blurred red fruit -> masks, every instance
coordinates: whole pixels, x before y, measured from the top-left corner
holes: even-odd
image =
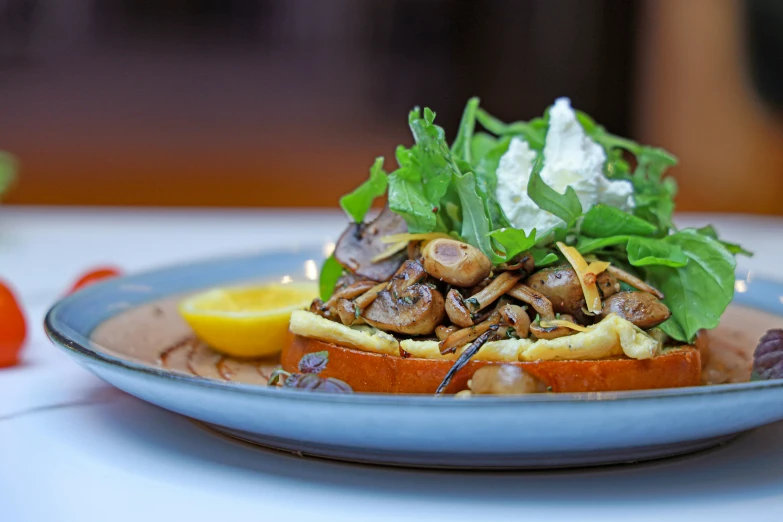
[[[14,294],[7,285],[0,281],[0,367],[11,366],[15,365],[19,359],[19,354],[24,344],[26,333],[26,324],[24,315]]]
[[[119,269],[111,267],[99,267],[83,274],[70,289],[68,293],[72,293],[84,287],[101,280],[118,276],[122,273]]]

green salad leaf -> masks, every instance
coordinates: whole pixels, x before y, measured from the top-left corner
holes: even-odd
[[[603,238],[621,235],[635,235],[646,236],[653,235],[657,230],[655,226],[644,220],[627,213],[615,207],[600,204],[593,207],[585,213],[581,228],[581,232],[588,236],[596,238]]]
[[[340,200],[340,204],[343,209],[355,223],[362,223],[374,200],[378,197],[383,196],[387,188],[387,175],[383,169],[384,157],[377,157],[374,163],[370,170],[370,178],[352,192],[344,196]]]
[[[2,197],[3,193],[7,191],[15,180],[16,176],[16,159],[10,154],[0,151],[0,198]]]
[[[665,294],[664,303],[671,309],[672,317],[661,325],[666,333],[679,341],[692,342],[699,329],[711,329],[717,326],[721,316],[733,297],[736,261],[730,252],[716,240],[700,233],[694,229],[685,229],[664,238],[662,242],[679,247],[689,261],[684,266],[676,267],[659,265],[645,267],[646,279]]]
[[[543,181],[540,174],[543,167],[543,161],[540,155],[536,161],[530,176],[527,188],[527,192],[530,197],[541,209],[551,213],[562,220],[567,224],[573,223],[582,213],[582,206],[574,189],[570,185],[566,189],[565,194],[561,194],[552,188]]]
[[[329,299],[332,295],[339,279],[343,274],[344,270],[343,266],[339,263],[333,255],[332,255],[327,258],[322,267],[319,280],[319,288],[320,298],[325,301]]]
[[[537,118],[528,122],[517,122],[509,124],[504,123],[481,108],[476,111],[476,117],[479,123],[487,130],[498,136],[518,136],[525,140],[533,150],[539,151],[543,150],[548,123],[548,114],[541,118]]]
[[[455,176],[454,181],[462,206],[462,225],[461,236],[469,243],[479,248],[495,265],[503,262],[504,258],[497,254],[492,247],[490,237],[490,223],[485,211],[484,204],[476,190],[475,176],[471,173]]]
[[[625,245],[632,236],[624,235],[599,238],[590,238],[582,236],[578,238],[576,245],[577,250],[582,254],[586,254],[617,245]]]
[[[484,132],[478,132],[473,134],[470,145],[471,157],[474,165],[478,166],[483,161],[484,161],[489,152],[497,147],[502,138],[497,138]],[[497,157],[496,168],[500,157],[507,150],[508,146],[506,144],[504,151]],[[507,141],[511,141],[509,137]]]
[[[473,97],[468,101],[463,113],[457,136],[454,141],[451,148],[451,152],[454,157],[463,160],[467,162],[471,162],[472,154],[473,138],[476,120],[476,114],[479,104],[479,98]]]
[[[497,186],[497,180],[496,173],[501,157],[508,149],[511,138],[507,137],[495,140],[494,146],[483,154],[478,160],[473,169],[476,177],[477,189],[484,202],[485,211],[489,217],[491,230],[495,230],[511,226],[500,205],[494,196]]]
[[[535,236],[536,230],[534,228],[528,236],[523,230],[510,227],[495,230],[489,233],[490,237],[496,241],[502,248],[504,252],[502,256],[503,260],[507,262],[519,254],[528,250],[534,246],[536,241]]]
[[[409,116],[409,125],[417,144],[411,150],[411,168],[417,168],[418,176],[421,180],[424,194],[431,206],[431,210],[439,205],[440,200],[445,194],[451,181],[454,169],[443,129],[434,124],[435,113],[425,107],[423,118],[419,117],[418,110],[413,110]]]
[[[419,169],[412,167],[402,167],[388,175],[388,201],[390,209],[403,217],[410,233],[421,233],[432,232],[436,227],[436,215],[430,202],[424,194],[421,175]]]
[[[564,261],[554,243],[561,241],[644,279],[665,294],[664,300],[673,315],[661,327],[676,340],[690,342],[699,330],[713,328],[733,296],[735,255],[753,255],[739,245],[721,240],[712,226],[677,231],[672,219],[677,186],[666,170],[678,163],[676,158],[662,149],[648,146],[611,134],[586,114],[577,111],[575,116],[587,135],[605,150],[604,174],[608,179],[626,181],[633,189],[633,209],[628,211],[602,204],[584,209],[575,190],[569,186],[562,195],[541,178],[549,120],[549,108],[543,116],[526,122],[505,123],[481,107],[478,98],[471,98],[464,109],[455,139],[449,146],[444,129],[435,124],[435,113],[428,108],[411,110],[408,121],[414,144],[396,148],[397,169],[386,175],[381,157],[376,160],[365,183],[341,199],[341,206],[354,221],[361,222],[376,198],[386,190],[390,209],[404,218],[410,233],[444,232],[478,247],[496,266],[528,250],[539,268]],[[525,232],[525,223],[510,223],[495,194],[498,188],[497,169],[513,138],[524,140],[537,155],[527,186],[527,195],[541,209],[559,218],[564,223],[547,230]],[[321,297],[328,298],[343,270],[332,257],[324,265],[321,281]]]
[[[717,240],[731,253],[734,255],[742,255],[748,257],[752,257],[753,253],[745,249],[738,244],[720,240],[716,230],[712,225],[707,225],[696,230],[702,234]]]
[[[634,236],[629,238],[626,246],[629,263],[634,266],[662,265],[672,267],[682,267],[686,265],[688,260],[681,248],[676,244],[662,240]]]
[[[533,256],[535,267],[545,267],[550,265],[556,262],[560,259],[556,253],[550,249],[542,248],[538,247],[534,247],[529,250]]]

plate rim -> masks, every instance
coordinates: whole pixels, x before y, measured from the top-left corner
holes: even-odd
[[[146,275],[197,265],[205,265],[246,258],[251,259],[280,255],[322,251],[322,246],[304,245],[292,248],[256,251],[230,256],[216,256],[211,258],[172,264],[102,281],[73,294],[61,298],[51,306],[44,317],[43,326],[46,334],[53,343],[70,354],[86,361],[176,383],[265,397],[272,397],[293,400],[388,405],[455,407],[469,407],[477,405],[520,403],[525,404],[548,403],[561,403],[574,404],[653,399],[676,399],[708,395],[747,392],[783,388],[783,379],[712,385],[627,391],[542,394],[533,394],[514,396],[472,396],[470,400],[463,400],[450,396],[439,396],[420,394],[393,394],[371,393],[335,394],[313,391],[291,390],[280,388],[218,380],[182,373],[137,362],[91,348],[78,338],[89,339],[76,331],[72,336],[58,327],[56,316],[60,310],[78,300],[88,298],[91,293],[109,286],[121,286]],[[753,273],[753,281],[783,287],[783,282]],[[738,273],[747,275],[753,271],[747,270]]]

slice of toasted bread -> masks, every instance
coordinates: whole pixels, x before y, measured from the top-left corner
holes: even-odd
[[[516,365],[544,382],[554,392],[588,392],[632,390],[694,386],[700,384],[701,363],[699,351],[692,346],[687,345],[674,349],[670,349],[651,359],[639,360],[622,357],[596,360],[564,360],[503,363]],[[310,352],[327,351],[329,355],[327,367],[320,375],[341,379],[350,385],[355,391],[404,394],[433,394],[454,362],[448,360],[410,358],[360,351],[294,334],[292,343],[282,352],[282,366],[286,371],[295,372],[302,356]],[[454,393],[467,388],[467,382],[476,370],[484,365],[501,363],[486,361],[471,361],[457,373],[445,393]]]

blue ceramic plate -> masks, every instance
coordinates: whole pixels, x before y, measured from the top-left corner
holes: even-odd
[[[471,468],[541,468],[629,462],[685,453],[722,443],[747,430],[783,419],[783,380],[648,391],[578,394],[546,394],[512,397],[476,397],[466,400],[420,396],[391,396],[371,394],[331,395],[226,381],[242,369],[235,368],[212,379],[164,368],[146,353],[144,344],[170,342],[185,326],[165,314],[181,295],[216,285],[237,284],[251,280],[300,279],[313,278],[314,264],[323,259],[319,248],[305,251],[261,254],[202,262],[112,280],[96,284],[57,303],[48,313],[45,324],[49,337],[82,365],[115,386],[146,401],[203,422],[230,435],[262,445],[312,455],[362,462],[415,466]],[[765,280],[744,278],[739,280],[733,311],[739,314],[737,338],[751,344],[771,322],[783,326],[783,284]],[[105,324],[123,325],[107,335]],[[760,322],[746,318],[764,317]]]

